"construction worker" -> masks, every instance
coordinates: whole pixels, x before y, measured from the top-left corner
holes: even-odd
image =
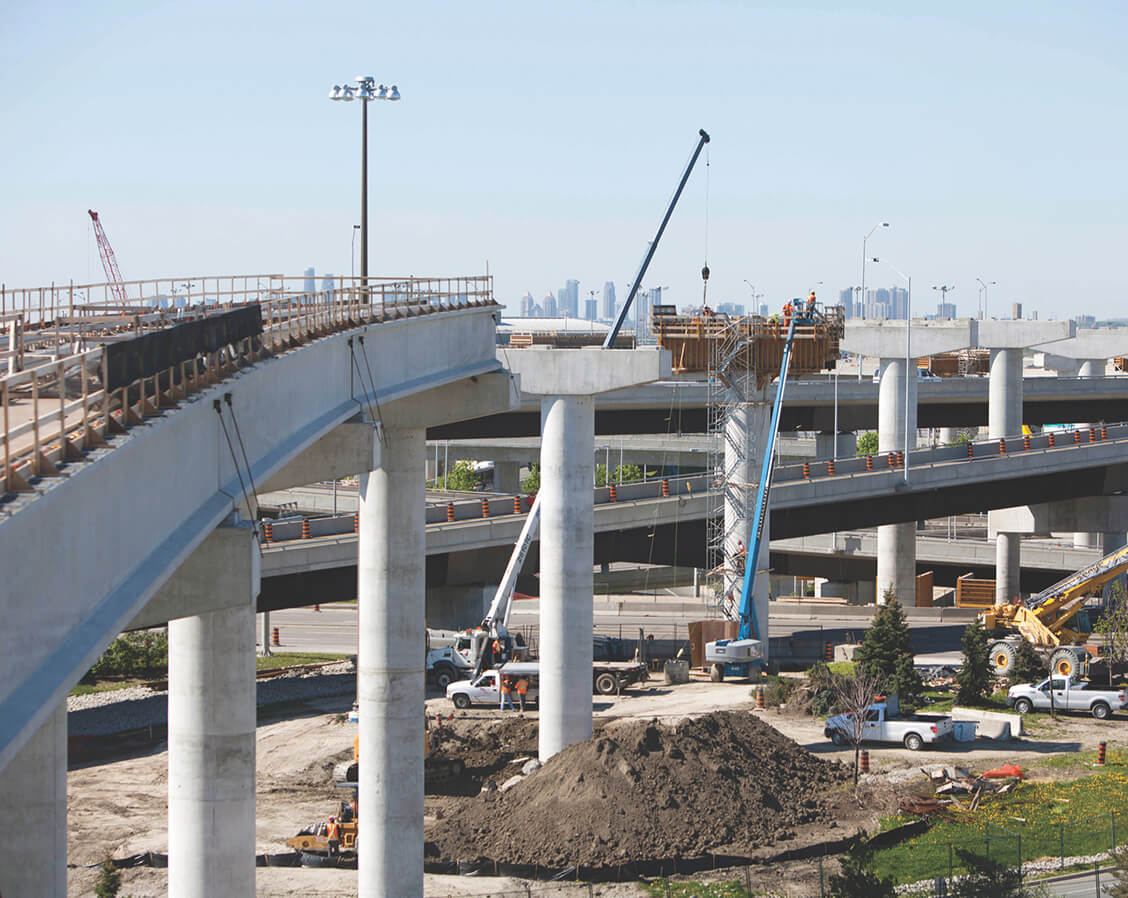
[[[328,857],[335,857],[339,855],[340,835],[340,826],[336,821],[335,817],[330,816],[328,822],[327,832],[328,844]]]
[[[810,318],[814,317],[816,302],[816,295],[814,290],[812,290],[807,300],[806,309],[806,317]]]
[[[793,306],[791,301],[788,301],[783,307],[783,323],[785,328],[789,326],[793,312]]]
[[[525,697],[528,687],[528,680],[524,677],[520,677],[515,684],[515,690],[518,697],[519,713],[523,714],[525,709]]]
[[[515,710],[510,695],[511,686],[509,678],[503,675],[500,680],[500,703],[499,710],[504,711],[507,704],[510,710]]]

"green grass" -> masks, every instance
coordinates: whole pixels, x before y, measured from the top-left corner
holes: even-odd
[[[929,831],[876,854],[875,869],[880,876],[892,876],[898,884],[948,875],[949,844],[984,855],[987,849],[986,831],[991,830],[991,857],[1006,863],[1017,863],[1020,839],[1022,861],[1040,858],[1090,854],[1109,849],[1111,845],[1111,812],[1116,812],[1116,838],[1119,845],[1128,835],[1128,764],[1118,764],[1100,772],[1070,781],[1020,784],[1014,792],[1004,796],[987,796],[977,812],[950,808],[950,816],[936,820]],[[960,797],[966,808],[969,799]],[[896,816],[892,822],[904,822]]]
[[[277,652],[268,656],[256,656],[256,670],[267,670],[304,664],[323,663],[344,660],[349,656],[342,654],[289,652]]]
[[[643,885],[647,893],[654,898],[712,898],[752,898],[757,895],[767,894],[758,891],[750,893],[736,881],[730,881],[711,883],[697,881],[675,882],[663,879]]]

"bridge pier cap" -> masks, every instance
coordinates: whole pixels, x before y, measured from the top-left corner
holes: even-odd
[[[671,355],[669,351],[653,347],[632,350],[591,347],[569,349],[535,348],[504,349],[499,352],[499,358],[511,372],[520,375],[520,388],[524,394],[542,396],[589,396],[662,380],[671,377]]]
[[[846,321],[846,332],[841,344],[842,351],[880,358],[904,358],[906,354],[906,320],[863,321]],[[916,358],[955,351],[976,345],[975,322],[970,319],[935,321],[913,318],[908,351],[909,357]]]
[[[1047,536],[1063,532],[1084,532],[1103,533],[1128,531],[1128,496],[1095,496],[988,511],[988,536],[993,539],[1000,533],[1013,533],[1034,536]]]
[[[1045,354],[1044,367],[1074,371],[1080,362],[1095,360],[1106,360],[1112,357],[1128,354],[1128,329],[1114,328],[1090,328],[1076,330],[1070,338],[1057,341]]]
[[[981,348],[990,349],[1023,349],[1054,343],[1053,352],[1058,352],[1062,343],[1075,335],[1075,323],[1070,321],[985,320],[972,322],[977,330],[976,345]]]

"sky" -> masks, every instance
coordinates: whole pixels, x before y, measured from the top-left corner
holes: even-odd
[[[399,87],[403,100],[369,105],[369,269],[374,276],[494,274],[497,299],[515,312],[525,290],[538,299],[577,278],[583,299],[610,279],[624,296],[703,127],[711,137],[643,281],[679,306],[701,303],[701,265],[709,264],[708,302],[748,302],[754,291],[773,307],[815,288],[825,300],[861,282],[863,238],[878,221],[890,222],[868,241],[867,287],[903,284],[895,269],[912,278],[914,315],[934,311],[943,284],[962,316],[977,313],[980,278],[989,283],[988,315],[1007,316],[1014,301],[1046,318],[1126,316],[1127,177],[1128,4],[1111,2],[786,3],[569,1],[340,3],[116,2],[57,4],[9,0],[0,12],[0,281],[11,287],[104,280],[86,209],[98,210],[125,278],[351,271],[353,227],[359,218],[361,104],[329,102],[329,89],[363,74]]]

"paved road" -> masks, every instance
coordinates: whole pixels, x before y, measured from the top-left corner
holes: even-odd
[[[1098,892],[1095,874],[1089,874],[1083,877],[1048,884],[1049,894],[1063,898],[1102,898],[1102,896],[1111,896],[1111,889],[1116,882],[1115,878],[1109,873],[1101,873],[1100,878],[1100,891]]]

